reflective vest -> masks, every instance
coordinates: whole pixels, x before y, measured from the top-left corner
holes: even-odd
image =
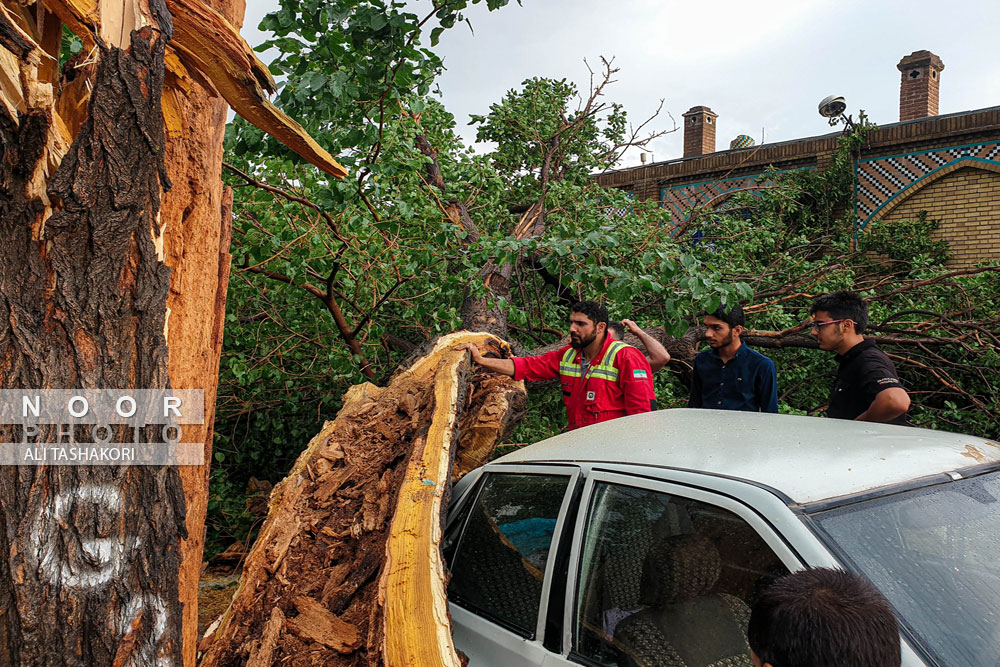
[[[518,357],[514,359],[516,379],[543,381],[559,377],[563,402],[567,410],[568,426],[572,429],[655,409],[655,395],[652,385],[652,374],[648,364],[637,349],[608,336],[597,355],[585,369],[580,366],[581,353],[569,346],[534,357]]]
[[[619,351],[628,345],[620,341],[613,341],[607,348],[604,355],[597,364],[591,364],[587,369],[585,379],[594,378],[617,383],[619,378],[619,370],[614,365],[615,359]],[[570,346],[565,352],[560,362],[559,369],[559,375],[565,377],[580,378],[583,374],[582,366],[575,361],[579,352]]]

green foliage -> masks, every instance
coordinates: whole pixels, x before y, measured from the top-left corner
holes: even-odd
[[[536,199],[550,180],[558,179],[567,186],[586,187],[592,171],[606,169],[625,139],[626,115],[620,105],[589,105],[579,109],[571,109],[570,102],[580,94],[576,86],[564,79],[531,78],[522,82],[520,89],[508,91],[503,100],[490,106],[489,114],[485,116],[473,115],[471,124],[478,124],[477,141],[492,142],[498,146],[491,156],[493,164],[502,176],[510,198],[515,201],[530,201]]]
[[[60,46],[60,66],[62,67],[71,57],[76,56],[82,52],[83,48],[82,40],[77,36],[67,27],[63,24]]]
[[[360,370],[361,360],[347,347],[320,295],[331,291],[366,358],[384,380],[404,353],[381,342],[386,335],[417,343],[459,325],[458,311],[467,282],[478,272],[493,246],[489,244],[470,252],[463,242],[465,234],[444,218],[440,203],[443,197],[461,197],[477,206],[477,213],[487,219],[499,209],[498,178],[485,159],[467,153],[454,133],[454,119],[428,94],[441,60],[424,45],[464,19],[460,11],[482,0],[440,2],[423,18],[409,11],[403,2],[287,0],[261,24],[276,36],[260,49],[277,48],[280,54],[270,67],[283,84],[275,102],[297,119],[354,174],[343,181],[331,180],[239,118],[228,126],[225,143],[227,161],[253,181],[266,181],[270,190],[250,186],[247,179],[227,170],[226,177],[235,188],[233,270],[229,293],[216,426],[211,522],[213,535],[240,536],[247,528],[246,517],[239,513],[240,493],[251,475],[277,482],[325,419],[333,419],[345,389],[365,379]],[[421,130],[437,149],[454,191],[431,194],[424,181],[426,159],[413,140]],[[491,10],[506,5],[506,0],[487,0]]]
[[[847,137],[828,169],[764,175],[762,192],[735,196],[713,211],[698,211],[670,235],[665,209],[599,188],[591,175],[614,165],[622,147],[631,141],[621,106],[601,103],[598,95],[574,108],[578,90],[566,80],[531,78],[474,119],[480,140],[497,144],[490,155],[474,155],[455,134],[455,120],[431,93],[442,63],[431,49],[443,31],[464,21],[461,11],[481,0],[439,1],[425,18],[411,12],[409,3],[370,0],[287,0],[261,24],[276,36],[260,48],[280,51],[271,68],[283,83],[276,100],[352,171],[345,181],[330,180],[241,119],[229,124],[226,137],[227,181],[235,188],[233,264],[220,381],[210,519],[214,545],[245,537],[250,528],[241,492],[250,476],[277,482],[322,423],[335,415],[346,388],[362,381],[365,362],[382,383],[405,355],[400,343],[418,344],[461,326],[462,305],[470,298],[486,298],[504,309],[513,334],[527,347],[551,344],[564,328],[568,300],[603,298],[614,315],[665,326],[674,337],[685,333],[699,313],[739,302],[761,305],[750,313],[755,328],[785,330],[806,320],[810,294],[851,287],[873,298],[872,320],[880,331],[920,327],[926,335],[942,334],[949,326],[925,313],[949,313],[959,321],[990,320],[984,308],[1000,299],[995,274],[958,277],[881,299],[896,284],[940,277],[945,254],[939,242],[929,240],[934,223],[922,219],[891,228],[874,225],[856,252],[853,223],[854,161],[865,131]],[[933,348],[951,364],[979,363],[981,377],[960,375],[965,394],[944,389],[913,364],[900,369],[921,404],[915,412],[920,424],[994,434],[1000,406],[988,388],[998,368],[997,352],[968,343],[971,350]],[[783,412],[821,413],[835,365],[830,356],[813,350],[774,350]],[[565,417],[558,391],[532,392],[528,415],[511,442],[534,441],[562,429]],[[686,405],[687,383],[674,372],[656,377],[660,407]],[[489,264],[512,268],[510,295],[492,296],[484,288],[481,271]],[[544,203],[543,234],[525,237],[511,233],[524,209]],[[474,227],[459,223],[452,202],[464,203]],[[349,349],[335,314],[362,352]],[[433,158],[441,173],[434,183],[428,165]],[[898,229],[906,229],[906,243],[893,242]],[[505,0],[487,0],[491,10],[508,4]]]
[[[993,437],[1000,433],[1000,403],[993,388],[1000,381],[994,305],[1000,297],[1000,273],[988,271],[971,275],[954,275],[945,264],[949,256],[947,243],[934,235],[939,225],[922,213],[916,220],[871,223],[854,244],[854,160],[870,126],[863,123],[858,132],[843,139],[830,168],[766,174],[759,180],[763,189],[753,194],[739,194],[711,211],[695,211],[690,222],[678,231],[678,236],[691,238],[691,255],[725,268],[723,280],[746,282],[753,291],[747,325],[752,329],[779,331],[795,328],[806,320],[813,296],[842,289],[856,290],[870,300],[870,335],[896,338],[880,345],[892,356],[913,400],[911,416],[917,425]],[[837,366],[830,353],[795,348],[761,350],[774,359],[778,374],[781,411],[798,414],[823,414]],[[929,342],[921,345],[902,342],[919,337]]]
[[[238,540],[246,544],[250,543],[254,517],[246,511],[246,501],[245,484],[241,485],[233,483],[230,478],[230,471],[226,466],[214,465],[210,474],[210,492],[207,507],[209,528],[205,548],[205,558],[210,559],[227,548],[230,544]]]
[[[881,220],[870,223],[861,238],[860,247],[863,251],[874,253],[902,262],[910,262],[916,258],[922,263],[934,266],[944,264],[950,257],[948,242],[932,238],[932,234],[940,227],[940,221],[929,219],[926,211],[920,211],[917,219],[888,222]]]

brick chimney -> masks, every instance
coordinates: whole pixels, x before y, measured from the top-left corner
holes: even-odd
[[[938,115],[940,75],[945,66],[938,56],[926,50],[918,50],[901,59],[897,66],[901,73],[899,121],[905,121],[929,117]]]
[[[695,106],[683,114],[684,122],[684,157],[691,157],[715,152],[716,126],[717,115],[710,108],[703,106]]]

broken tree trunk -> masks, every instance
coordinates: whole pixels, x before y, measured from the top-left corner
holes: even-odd
[[[205,426],[185,431],[185,441],[203,442],[208,461],[229,264],[229,207],[221,185],[221,157],[226,108],[220,94],[244,115],[332,176],[343,177],[345,169],[265,98],[274,82],[236,31],[245,6],[240,0],[0,0],[0,339],[0,388],[202,389],[205,394]],[[197,595],[208,487],[208,467],[0,467],[0,554],[0,665],[88,665],[195,664]],[[84,41],[84,51],[59,68],[60,44],[64,24]]]
[[[203,642],[203,667],[293,665],[460,665],[459,658],[453,646],[446,605],[444,568],[440,553],[441,525],[452,480],[484,460],[524,410],[524,383],[470,368],[468,353],[453,350],[461,342],[473,342],[499,355],[509,356],[509,346],[488,334],[462,332],[439,338],[431,350],[381,389],[367,383],[351,388],[335,421],[327,423],[295,463],[290,475],[272,491],[269,515],[246,561],[239,588],[220,624]]]
[[[0,183],[0,246],[5,257],[0,279],[0,301],[5,307],[0,326],[0,386],[7,388],[167,388],[166,304],[171,274],[160,257],[161,188],[166,187],[160,95],[164,74],[163,55],[170,22],[150,13],[143,27],[125,36],[129,43],[100,45],[87,117],[69,146],[56,113],[53,85],[39,80],[40,67],[25,73],[25,106],[0,117],[4,157]],[[181,540],[186,537],[184,493],[177,468],[21,466],[0,468],[0,543],[7,558],[0,580],[0,664],[43,665],[181,663],[181,603],[178,585]]]

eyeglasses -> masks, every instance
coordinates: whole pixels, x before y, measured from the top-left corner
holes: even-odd
[[[821,322],[811,322],[811,328],[815,330],[819,330],[823,327],[827,325],[846,321],[850,321],[848,317],[843,319],[840,319]]]

